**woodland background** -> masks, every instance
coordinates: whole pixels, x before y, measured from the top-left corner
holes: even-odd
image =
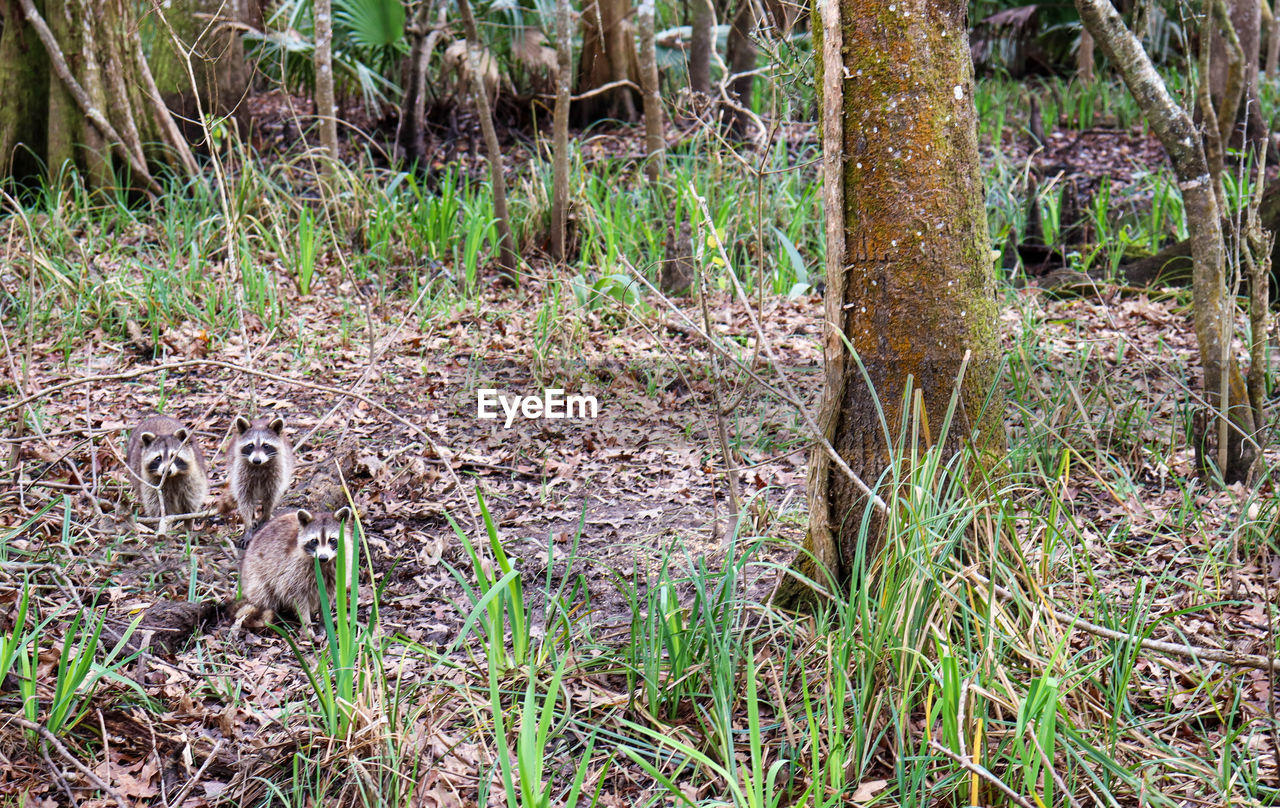
[[[1271,313],[1280,27],[1266,0],[1081,0],[1072,5],[856,0],[810,6],[778,0],[426,0],[172,0],[0,0],[0,449],[0,805],[736,805],[1273,805],[1280,795],[1273,343]],[[237,526],[222,485],[233,417],[281,413],[301,463],[287,506],[357,507],[361,557],[316,648],[296,640],[296,623],[233,641],[219,605],[236,593]],[[122,462],[129,427],[151,410],[191,423],[211,463],[215,498],[191,531],[139,518]],[[551,386],[599,397],[596,421],[477,421],[477,389],[532,393]]]

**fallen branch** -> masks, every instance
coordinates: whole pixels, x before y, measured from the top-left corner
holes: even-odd
[[[131,808],[130,804],[126,802],[120,793],[101,778],[91,769],[86,766],[67,749],[52,732],[42,725],[12,714],[8,720],[36,733],[45,742],[52,747],[65,759],[69,762],[100,790],[110,795],[121,808]]]
[[[626,87],[641,93],[641,88],[631,81],[626,79],[612,81],[577,95],[570,96],[570,101],[573,102],[581,101],[617,88]],[[546,98],[555,98],[555,94],[541,94]]]
[[[1280,659],[1252,654],[1242,654],[1224,650],[1144,638],[1098,625],[1070,612],[1056,610],[1046,604],[1047,614],[1058,623],[1069,628],[1077,627],[1088,633],[1108,639],[1134,643],[1143,649],[1170,655],[1221,663],[1234,667],[1244,667],[1273,672],[1280,671]],[[988,587],[999,598],[1008,602],[1019,602],[1012,592],[974,571],[970,571],[964,576],[972,582]]]
[[[225,742],[225,739],[220,739],[216,743],[207,757],[195,774],[179,791],[168,804],[172,806],[181,806],[186,798],[194,788],[203,778],[209,766],[215,759]]]
[[[135,517],[135,521],[140,523],[149,525],[153,524],[157,525],[166,521],[170,522],[184,520],[204,519],[219,515],[215,509],[181,514],[167,514],[159,517],[143,516]]]
[[[1034,804],[1018,794],[986,768],[972,762],[957,754],[934,740],[929,740],[929,747],[945,756],[971,773],[992,784],[1016,804],[1024,808],[1037,808]]]

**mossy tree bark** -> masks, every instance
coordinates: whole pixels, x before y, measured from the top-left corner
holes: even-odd
[[[42,157],[46,154],[47,138],[47,113],[49,89],[48,60],[42,45],[35,33],[22,24],[22,12],[17,0],[0,0],[0,86],[5,88],[4,104],[0,104],[0,177],[10,176],[24,181],[38,176]]]
[[[1244,378],[1232,348],[1233,307],[1229,303],[1225,282],[1226,250],[1217,189],[1200,135],[1189,114],[1173,99],[1144,49],[1108,0],[1075,0],[1082,21],[1121,76],[1171,160],[1182,194],[1189,234],[1195,327],[1207,400],[1214,411],[1220,414],[1216,458],[1218,471],[1227,483],[1249,481],[1258,454],[1255,442],[1255,421]]]
[[[196,168],[188,148],[159,97],[140,42],[134,4],[123,0],[46,0],[38,5],[32,0],[0,0],[3,33],[0,37],[0,82],[7,95],[0,111],[0,176],[29,177],[31,167],[41,161],[54,175],[69,164],[82,171],[94,188],[117,185],[116,172],[128,173],[125,183],[152,191],[160,189],[152,173],[163,165],[188,174]]]
[[[935,442],[961,371],[965,368],[957,415],[942,447],[948,453],[972,440],[987,462],[1004,449],[998,407],[987,404],[998,360],[997,308],[976,136],[976,119],[964,0],[837,0],[816,5],[815,34],[820,38],[818,75],[821,97],[827,256],[825,390],[817,426],[858,479],[874,488],[891,461],[891,449],[877,412],[882,407],[893,439],[904,422],[903,397],[908,381],[919,394]],[[810,514],[806,546],[797,571],[822,583],[828,573],[838,586],[847,586],[857,573],[853,565],[869,497],[823,448],[812,455],[808,482]],[[803,605],[813,593],[793,576],[781,582],[776,601],[787,608]],[[872,386],[868,386],[847,346],[857,351]],[[871,519],[869,541],[878,541],[879,519]]]

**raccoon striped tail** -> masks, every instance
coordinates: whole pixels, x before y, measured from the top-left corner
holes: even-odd
[[[231,631],[233,637],[239,635],[246,626],[250,629],[257,629],[262,628],[274,621],[275,614],[272,609],[255,604],[243,599],[231,601],[229,611],[234,617],[234,621]]]

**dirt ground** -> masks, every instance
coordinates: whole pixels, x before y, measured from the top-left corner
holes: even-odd
[[[592,326],[590,337],[526,362],[529,312],[536,308],[537,288],[524,289],[516,299],[483,301],[481,309],[446,312],[425,329],[397,327],[408,304],[390,299],[376,315],[376,362],[369,364],[369,348],[339,333],[336,301],[355,291],[321,287],[311,297],[292,300],[294,333],[261,334],[233,335],[220,345],[192,325],[161,335],[162,356],[155,360],[91,339],[64,363],[50,357],[32,364],[23,391],[38,391],[81,376],[140,373],[132,378],[105,380],[61,390],[43,402],[45,439],[21,444],[25,490],[68,493],[75,522],[85,524],[100,546],[82,548],[100,577],[124,601],[111,606],[132,611],[149,595],[177,598],[189,591],[194,564],[197,600],[233,595],[236,581],[233,541],[242,533],[223,492],[231,422],[238,413],[281,414],[298,449],[298,472],[285,506],[332,507],[335,466],[346,476],[381,579],[383,624],[413,639],[450,637],[461,623],[460,591],[445,565],[470,570],[446,513],[477,540],[477,490],[484,494],[508,551],[535,586],[551,563],[560,576],[576,543],[572,568],[588,582],[594,614],[608,622],[631,616],[610,577],[645,575],[667,550],[717,564],[726,537],[728,498],[715,423],[710,359],[689,334],[622,321]],[[738,401],[724,421],[742,471],[743,498],[757,498],[757,523],[740,527],[745,536],[756,526],[798,541],[807,451],[799,416],[741,375],[721,370],[721,399]],[[153,536],[151,526],[134,522],[135,502],[121,461],[130,425],[158,408],[194,427],[210,463],[211,491],[222,513],[197,522],[193,535]],[[796,389],[815,403],[821,390],[816,338],[820,298],[766,301],[772,343]],[[482,420],[476,416],[480,389],[535,396],[548,387],[597,397],[597,418],[546,419]],[[63,513],[59,507],[37,521],[26,542],[59,540]],[[735,303],[717,307],[724,331],[747,323]],[[154,374],[148,366],[180,365]],[[206,360],[249,368],[260,376]]]

